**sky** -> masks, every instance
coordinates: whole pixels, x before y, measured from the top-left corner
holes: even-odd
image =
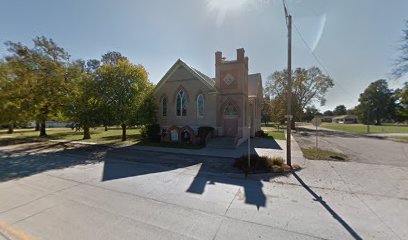
[[[149,80],[154,83],[158,82],[172,65],[180,58],[209,76],[214,78],[214,51],[222,51],[224,56],[230,59],[236,59],[236,49],[244,48],[249,60],[249,73],[261,72],[264,83],[272,72],[286,69],[287,59],[287,32],[282,1],[274,0],[109,0],[0,0],[0,42],[10,41],[19,42],[32,46],[32,38],[43,35],[51,38],[71,55],[71,59],[98,59],[108,51],[119,51],[134,63],[144,65],[149,73]],[[408,17],[408,0],[286,0],[289,11],[293,18],[292,68],[317,66],[334,79],[335,87],[328,91],[326,106],[315,105],[322,110],[330,110],[342,103],[348,108],[354,107],[358,102],[358,96],[372,82],[381,78],[388,79],[390,88],[400,87],[407,77],[395,80],[390,77],[393,62],[398,55],[398,48],[401,42],[402,30]],[[0,44],[0,58],[8,54],[4,44]]]

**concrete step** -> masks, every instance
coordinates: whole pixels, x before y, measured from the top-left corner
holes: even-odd
[[[224,149],[235,149],[234,138],[232,137],[214,137],[216,138],[212,138],[207,144],[208,149],[209,148]]]

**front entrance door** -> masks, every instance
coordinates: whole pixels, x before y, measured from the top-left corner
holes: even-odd
[[[237,135],[238,127],[238,111],[236,107],[232,104],[230,103],[225,107],[224,112],[224,136],[233,137],[234,137]]]
[[[238,127],[238,118],[224,118],[224,135],[230,137],[235,137],[237,133]]]

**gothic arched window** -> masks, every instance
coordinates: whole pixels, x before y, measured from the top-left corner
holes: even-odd
[[[224,111],[224,115],[227,116],[236,116],[238,115],[238,111],[236,107],[231,103],[228,103],[228,104],[225,109]]]
[[[197,115],[200,117],[204,116],[204,98],[202,94],[200,94],[199,96],[198,94],[197,101]]]
[[[186,95],[183,90],[180,90],[178,94],[177,93],[176,108],[176,115],[179,116],[186,116],[187,106],[187,99]]]

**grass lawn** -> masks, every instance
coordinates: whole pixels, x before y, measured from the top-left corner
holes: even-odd
[[[274,130],[276,131],[265,131],[265,132],[267,135],[267,137],[271,137],[275,139],[276,140],[285,140],[286,138],[285,139],[285,135],[284,131],[278,131]]]
[[[341,131],[357,134],[367,134],[367,126],[362,124],[342,124],[324,123],[326,124],[322,124],[322,127],[331,129]],[[383,125],[379,126],[375,125],[370,125],[370,133],[408,133],[408,125]]]
[[[140,142],[141,137],[140,134],[140,129],[135,129],[133,128],[127,129],[127,141],[123,142],[122,143],[121,138],[122,130],[119,128],[111,128],[107,131],[104,131],[104,128],[100,127],[100,128],[91,129],[91,139],[83,140],[83,131],[76,131],[69,128],[48,128],[46,129],[48,137],[42,138],[39,137],[39,132],[32,129],[16,129],[13,134],[7,134],[7,130],[0,130],[0,145],[5,145],[13,143],[24,142],[47,140],[61,140],[76,141],[93,142],[105,144],[127,144],[136,143]]]
[[[47,137],[43,138],[39,138],[39,131],[35,131],[31,129],[16,129],[13,134],[7,134],[7,130],[0,130],[0,146],[37,141],[52,140],[65,140],[70,141],[93,142],[101,144],[126,145],[134,144],[144,146],[168,147],[175,148],[198,149],[204,147],[201,145],[181,144],[177,143],[157,142],[142,142],[140,133],[140,129],[131,128],[127,130],[127,141],[121,141],[122,128],[110,128],[106,132],[103,127],[99,127],[91,130],[91,139],[83,140],[83,131],[76,131],[69,128],[46,128]]]
[[[263,130],[274,129],[285,129],[286,127],[286,125],[284,124],[276,123],[272,123],[264,124],[266,123],[261,123],[261,127]]]
[[[342,161],[347,160],[347,156],[344,154],[321,149],[317,149],[317,152],[315,148],[303,148],[301,149],[305,158],[312,160],[325,160]]]

